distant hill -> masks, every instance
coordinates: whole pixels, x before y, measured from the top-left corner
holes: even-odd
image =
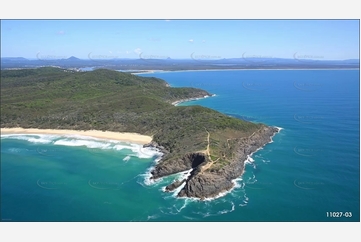
[[[72,56],[66,59],[35,59],[30,60],[20,57],[9,57],[1,58],[1,69],[20,68],[34,68],[46,66],[56,66],[64,68],[82,68],[90,66],[96,68],[104,68],[116,70],[166,70],[170,71],[181,70],[193,70],[216,69],[330,69],[359,68],[360,63],[358,59],[342,60],[325,60],[321,58],[312,59],[307,56],[299,56],[295,55],[295,58],[261,58],[245,55],[238,58],[220,58],[204,55],[192,54],[188,59],[156,58],[137,58],[133,59],[127,58],[99,59],[93,58],[82,59]]]
[[[80,61],[82,60],[76,57],[72,56],[68,58],[65,60],[72,61]]]
[[[349,59],[341,61],[344,63],[357,64],[359,65],[360,64],[360,60],[358,59]]]
[[[4,61],[27,61],[29,60],[23,57],[2,57],[1,60]]]

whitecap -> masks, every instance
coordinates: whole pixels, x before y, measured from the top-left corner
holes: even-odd
[[[276,129],[277,127],[278,131],[279,132],[285,128],[275,126]]]
[[[64,136],[63,139],[56,140],[53,145],[74,146],[83,146],[92,149],[117,150],[115,151],[128,150],[133,154],[128,155],[133,156],[143,159],[158,158],[163,154],[157,149],[153,148],[143,148],[142,145],[125,142],[113,140],[107,140],[99,139],[91,137],[87,137],[78,135],[76,136]]]
[[[131,151],[134,155],[135,156],[139,158],[143,158],[147,159],[161,156],[162,154],[159,150],[152,148],[145,148],[141,145],[135,144],[118,144],[113,147],[116,150],[122,150],[124,149],[131,150]]]
[[[125,161],[129,161],[131,158],[129,155],[127,156],[122,160]]]
[[[159,218],[159,215],[148,215],[147,218],[147,220],[150,220]]]
[[[242,178],[240,177],[238,178],[237,178],[233,180],[232,181],[233,185],[234,183],[234,188],[238,188],[236,189],[241,188],[241,190],[244,186],[244,183]]]
[[[106,149],[110,149],[110,145],[111,144],[102,142],[90,140],[76,139],[61,139],[54,142],[54,145],[71,146],[84,146],[88,148],[95,148]]]
[[[191,174],[191,173],[193,170],[193,168],[190,169],[186,171],[183,171],[176,174],[174,175],[176,175],[176,179],[174,179],[172,183],[178,180],[178,181],[182,181],[184,179],[188,179]],[[178,187],[173,191],[172,190],[173,195],[171,196],[178,198],[177,196],[179,192],[183,189],[186,184],[186,182],[183,183],[183,184]]]
[[[93,137],[78,135],[45,135],[23,134],[6,134],[1,136],[1,140],[6,138],[11,139],[25,140],[34,143],[39,143],[46,144],[51,143],[55,145],[68,146],[79,147],[83,146],[92,149],[110,149],[119,151],[125,149],[132,151],[132,155],[142,159],[148,159],[155,158],[158,162],[163,154],[157,149],[148,147],[146,148],[139,144],[136,144],[114,140],[101,139]]]
[[[186,216],[184,214],[183,218],[190,220],[197,220],[197,219],[192,217]]]
[[[11,139],[24,140],[33,143],[38,143],[47,144],[52,142],[56,139],[60,137],[61,136],[49,135],[43,135],[25,134],[4,134],[6,135],[1,135],[1,139]]]
[[[274,141],[273,142],[273,137],[278,133],[280,133],[281,130],[283,130],[283,128],[275,126],[276,129],[278,129],[278,132],[272,135],[270,138],[270,142],[268,143],[273,143]]]
[[[23,149],[17,148],[10,148],[7,150],[11,153],[19,153],[23,151]]]
[[[220,193],[216,196],[211,198],[205,198],[204,201],[212,201],[220,198],[223,197],[232,192],[235,187],[231,188],[231,189]]]
[[[142,181],[137,182],[142,185],[144,187],[148,186],[152,186],[158,184],[162,181],[163,181],[163,178],[153,179],[152,180],[152,176],[151,172],[153,168],[151,166],[150,169],[149,167],[145,173],[140,175],[140,176],[142,179]]]
[[[251,156],[253,153],[251,155],[247,155],[247,159],[245,160],[245,164],[250,164],[254,162],[254,160]]]

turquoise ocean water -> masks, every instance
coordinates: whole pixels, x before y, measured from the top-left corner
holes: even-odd
[[[259,122],[283,128],[274,138],[272,142],[254,154],[246,165],[244,175],[236,180],[236,188],[218,199],[207,201],[176,198],[174,193],[163,192],[164,187],[182,174],[176,174],[153,183],[149,181],[149,172],[160,155],[156,150],[143,149],[140,145],[75,136],[23,135],[1,135],[1,221],[199,221],[261,222],[276,221],[360,221],[360,121],[359,70],[250,70],[246,71],[199,71],[140,74],[144,76],[154,76],[164,79],[173,87],[197,87],[208,91],[216,96],[179,105],[200,105],[212,108],[231,116],[255,122]],[[342,217],[330,217],[330,212],[343,212]]]

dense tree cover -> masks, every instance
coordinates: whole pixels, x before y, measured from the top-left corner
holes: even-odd
[[[91,129],[124,132],[134,132],[152,136],[154,141],[166,148],[170,153],[165,160],[181,156],[189,152],[195,152],[205,150],[207,145],[207,130],[211,135],[210,143],[211,155],[215,158],[220,158],[223,163],[232,158],[232,154],[236,147],[232,145],[232,141],[249,135],[260,128],[263,124],[256,124],[230,117],[211,109],[199,106],[174,106],[170,103],[178,100],[205,96],[210,94],[203,90],[192,88],[172,88],[163,80],[156,78],[142,77],[126,73],[103,69],[99,69],[89,72],[76,72],[58,68],[45,67],[36,69],[10,70],[1,71],[1,127],[45,128],[60,129],[91,130]]]

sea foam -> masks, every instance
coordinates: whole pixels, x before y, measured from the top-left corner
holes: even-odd
[[[5,135],[1,135],[1,139],[9,139],[24,140],[33,143],[40,143],[45,144],[52,143],[55,139],[59,138],[59,136],[53,135],[43,135],[25,134],[3,134]]]
[[[112,150],[118,151],[126,149],[131,152],[130,156],[134,156],[140,158],[146,159],[155,158],[159,158],[162,154],[160,151],[154,148],[143,148],[143,146],[139,144],[136,144],[114,140],[110,140],[102,139],[92,137],[77,135],[60,135],[26,134],[5,134],[1,135],[1,139],[12,139],[23,140],[27,141],[31,143],[46,144],[51,144],[59,146],[84,147],[91,149]]]
[[[129,155],[127,156],[122,160],[125,161],[129,161],[131,158]]]

